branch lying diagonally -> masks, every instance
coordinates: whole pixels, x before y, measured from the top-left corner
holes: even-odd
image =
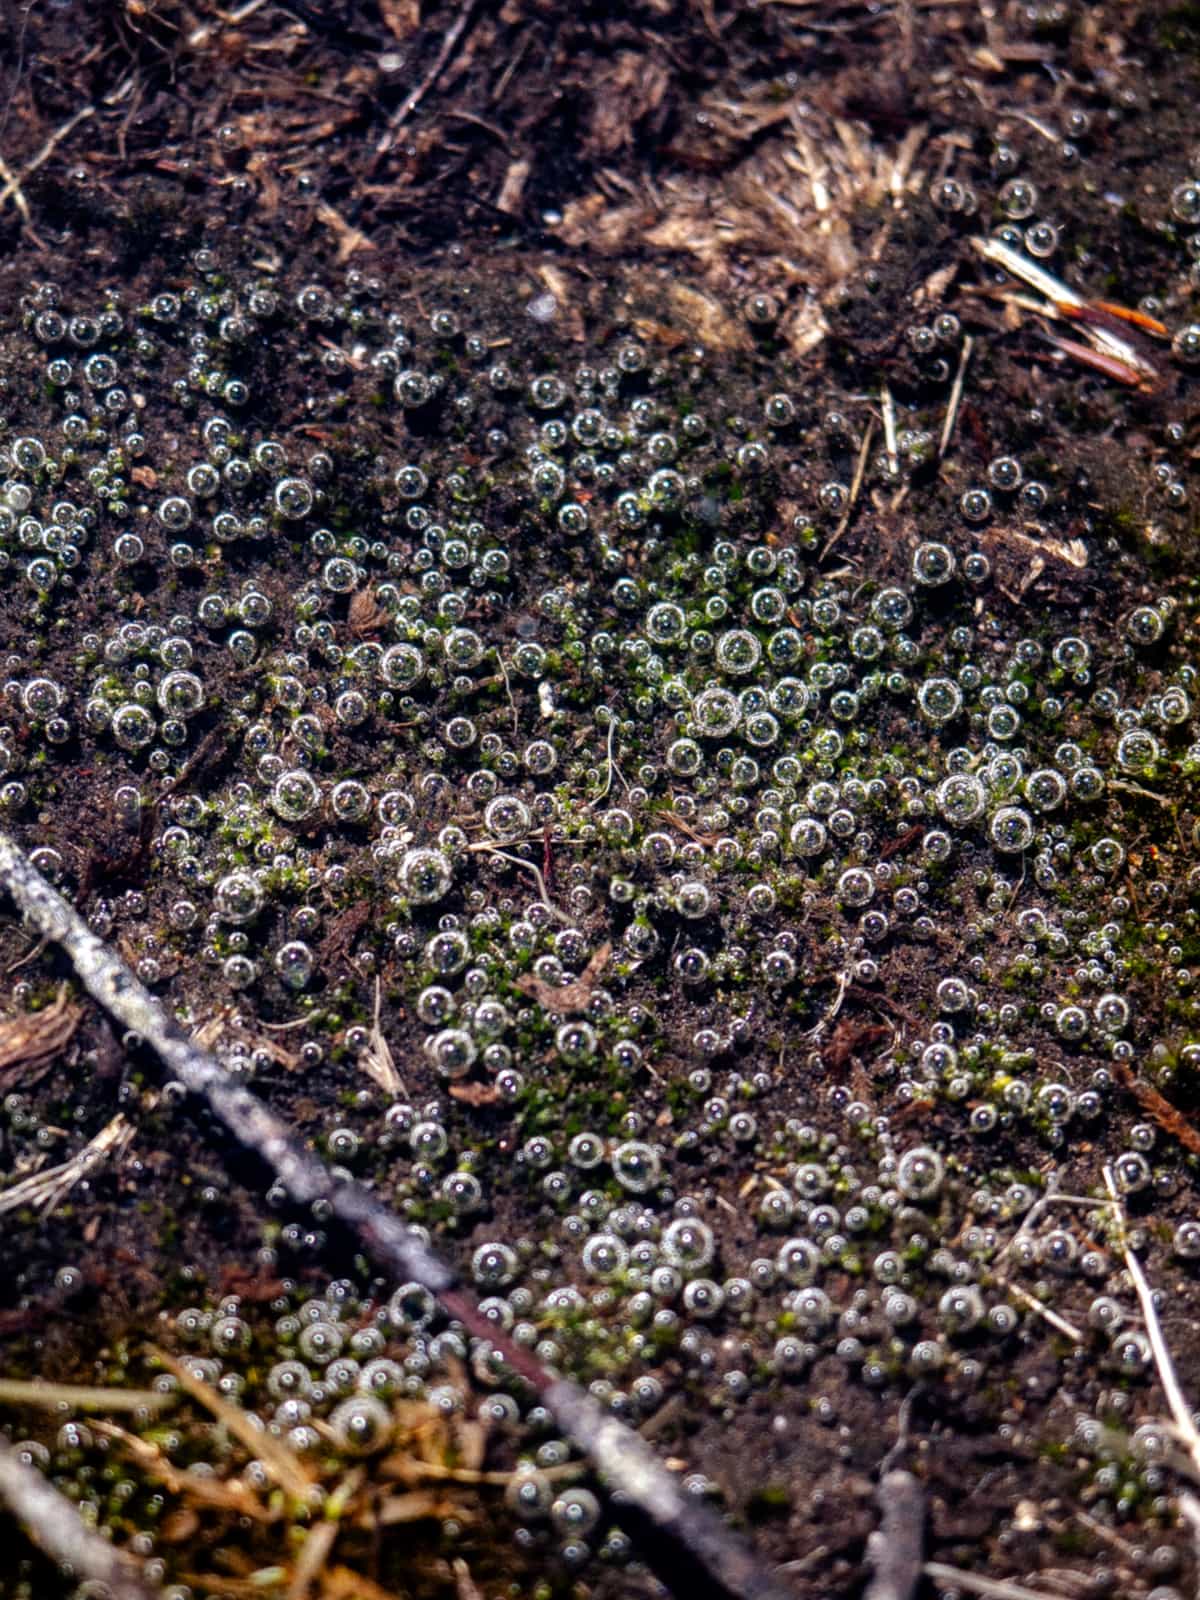
[[[321,1159],[303,1146],[287,1124],[242,1084],[235,1082],[216,1059],[189,1039],[111,947],[90,930],[78,913],[42,876],[8,834],[0,830],[0,880],[20,910],[42,936],[61,945],[88,991],[118,1022],[141,1037],[174,1076],[205,1103],[239,1143],[261,1158],[295,1202],[308,1205],[320,1199],[382,1269],[400,1281],[418,1281],[473,1333],[489,1341],[509,1366],[533,1385],[567,1437],[587,1457],[615,1496],[615,1514],[637,1527],[647,1557],[670,1587],[737,1600],[786,1600],[786,1594],[713,1511],[692,1499],[636,1433],[615,1419],[578,1385],[553,1376],[485,1319],[455,1273],[361,1183],[337,1179]]]
[[[0,1502],[4,1502],[25,1527],[33,1541],[51,1558],[70,1567],[77,1578],[103,1584],[114,1600],[158,1600],[159,1591],[142,1581],[133,1563],[83,1522],[76,1507],[47,1481],[39,1471],[23,1463],[12,1448],[0,1440]]]

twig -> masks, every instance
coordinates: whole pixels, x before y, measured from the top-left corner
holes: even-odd
[[[220,21],[229,26],[237,26],[246,20],[264,5],[267,0],[247,0],[246,4],[232,12],[222,12],[218,10],[213,13]],[[198,49],[207,44],[214,33],[211,23],[204,23],[193,30],[186,41],[191,49]]]
[[[881,386],[881,402],[885,441],[886,458],[889,477],[894,479],[899,474],[899,461],[896,428],[896,418],[895,403],[889,386],[885,381]]]
[[[24,1464],[10,1446],[0,1438],[0,1498],[24,1526],[30,1538],[54,1561],[69,1566],[77,1580],[86,1579],[104,1587],[112,1600],[160,1600],[160,1594],[140,1577],[129,1559],[84,1524],[74,1504],[52,1487],[37,1470]]]
[[[188,1038],[126,964],[43,877],[7,833],[0,831],[0,880],[18,907],[39,931],[62,946],[89,991],[117,1022],[140,1036],[170,1072],[201,1100],[242,1146],[259,1157],[294,1201],[307,1207],[320,1200],[369,1257],[397,1282],[415,1281],[437,1298],[448,1315],[461,1321],[468,1333],[489,1343],[502,1361],[532,1386],[568,1440],[587,1457],[614,1496],[613,1510],[646,1534],[645,1555],[665,1581],[738,1600],[788,1600],[746,1544],[728,1530],[718,1515],[689,1494],[637,1433],[611,1415],[596,1398],[569,1380],[552,1376],[528,1351],[517,1346],[488,1319],[472,1296],[460,1287],[458,1275],[369,1190],[355,1180],[339,1180],[325,1163],[301,1142],[292,1129],[214,1058]]]
[[[1045,1305],[1021,1286],[1014,1283],[1002,1274],[994,1274],[994,1281],[1029,1310],[1042,1317],[1047,1323],[1080,1346],[1084,1341],[1084,1335],[1057,1312]]]
[[[115,1411],[160,1410],[175,1403],[176,1397],[172,1392],[88,1386],[15,1379],[0,1379],[0,1403],[41,1407],[67,1406],[73,1409]]]
[[[956,1587],[983,1596],[987,1600],[1052,1600],[1044,1591],[1037,1591],[1003,1580],[993,1579],[938,1562],[927,1562],[923,1570],[926,1575],[949,1586]]]
[[[371,1079],[388,1095],[395,1099],[402,1095],[407,1097],[408,1091],[395,1065],[393,1054],[380,1026],[381,998],[382,994],[381,979],[376,976],[373,1021],[367,1049],[361,1057],[361,1065]]]
[[[1125,1213],[1110,1165],[1103,1168],[1104,1182],[1112,1204],[1123,1258],[1137,1293],[1159,1380],[1168,1404],[1177,1438],[1186,1447],[1194,1473],[1200,1478],[1200,1434],[1180,1385],[1172,1357],[1165,1339],[1152,1292],[1141,1265],[1133,1251],[1128,1239]]]
[[[819,560],[824,560],[842,537],[849,525],[851,517],[859,497],[867,465],[875,424],[874,416],[870,416],[868,420],[860,448],[846,508],[837,526],[820,553]]]
[[[51,135],[35,155],[26,163],[18,176],[8,176],[4,188],[0,190],[0,209],[12,197],[21,210],[21,201],[15,199],[21,192],[21,184],[46,162],[60,143],[69,135],[80,122],[95,115],[95,108],[86,105]],[[27,218],[28,214],[25,209],[21,214]]]
[[[1029,308],[1048,320],[1063,317],[1079,323],[1092,348],[1089,354],[1099,355],[1116,364],[1105,369],[1111,375],[1126,383],[1155,385],[1161,375],[1118,330],[1127,316],[1137,324],[1146,320],[1107,303],[1088,301],[1069,285],[1028,256],[993,237],[976,237],[969,241],[979,256],[1022,281],[1045,297],[1045,304],[1032,303]],[[1062,348],[1073,342],[1065,341]]]
[[[972,336],[968,335],[963,338],[957,371],[953,382],[938,448],[939,459],[944,458],[949,446],[956,425],[963,394],[966,371],[973,349],[974,341]]]
[[[507,666],[498,648],[496,654],[500,675],[503,681],[513,720],[513,730],[515,735],[519,730],[519,723],[517,707],[512,693],[510,680]]]
[[[866,1553],[873,1575],[862,1600],[912,1600],[922,1574],[925,1497],[919,1482],[912,1473],[902,1470],[886,1472],[879,1484],[876,1497],[881,1514],[881,1526],[869,1534]]]
[[[534,863],[513,855],[483,841],[478,841],[473,849],[482,853],[502,859],[514,866],[529,872],[536,881],[541,902],[548,912],[557,920],[567,926],[575,926],[574,920],[550,900],[544,876],[540,868]]]
[[[376,156],[386,155],[394,143],[395,135],[436,83],[472,18],[477,0],[466,0],[457,18],[445,35],[441,47],[429,72],[404,100],[392,118],[376,146]]]
[[[1127,1061],[1117,1061],[1113,1064],[1120,1082],[1162,1129],[1193,1154],[1200,1155],[1200,1133],[1182,1112],[1177,1108],[1152,1085],[1139,1079]]]

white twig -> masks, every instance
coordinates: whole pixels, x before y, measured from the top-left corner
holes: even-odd
[[[995,1281],[1029,1310],[1040,1316],[1050,1325],[1077,1344],[1082,1344],[1085,1340],[1083,1334],[1058,1313],[1045,1305],[1022,1287],[1001,1274],[995,1274]]]
[[[48,138],[36,154],[24,165],[19,175],[9,177],[0,193],[0,208],[10,199],[20,194],[23,182],[44,164],[57,147],[74,129],[80,122],[95,115],[94,107],[84,106]],[[28,215],[26,210],[23,215]]]
[[[512,693],[510,680],[507,666],[498,648],[496,654],[500,674],[503,681],[513,720],[514,735],[519,731],[519,724],[517,707]]]
[[[1034,308],[1044,317],[1057,318],[1063,305],[1078,312],[1090,303],[1068,284],[1048,271],[1028,256],[993,237],[975,237],[970,242],[977,253],[1041,293],[1048,303]],[[1145,378],[1156,378],[1156,370],[1131,343],[1106,326],[1085,323],[1080,330],[1095,349],[1115,358]]]
[[[630,788],[614,757],[614,744],[617,722],[616,716],[610,712],[606,742],[606,777],[604,787],[583,809],[587,811],[593,810],[611,791],[614,773],[619,778],[627,794]]]
[[[496,857],[532,874],[538,886],[540,902],[555,919],[568,926],[575,926],[574,920],[550,900],[544,876],[536,864],[481,841],[474,847],[485,854]]]
[[[28,1206],[41,1207],[47,1215],[60,1204],[75,1185],[108,1158],[120,1156],[134,1134],[133,1126],[123,1113],[118,1113],[91,1141],[66,1162],[53,1168],[33,1174],[0,1193],[0,1215]]]
[[[957,1587],[982,1596],[987,1600],[1054,1600],[1044,1591],[1037,1591],[1007,1581],[990,1578],[938,1562],[927,1562],[923,1570],[926,1575],[949,1586]]]
[[[392,1052],[380,1025],[381,1001],[381,979],[376,976],[373,1021],[367,1049],[360,1058],[360,1063],[367,1074],[385,1093],[394,1099],[402,1095],[407,1097],[408,1090],[396,1067]]]
[[[1172,1357],[1166,1342],[1151,1288],[1140,1263],[1129,1244],[1124,1208],[1117,1190],[1111,1167],[1106,1165],[1103,1170],[1105,1185],[1110,1197],[1116,1222],[1120,1247],[1138,1296],[1160,1383],[1166,1397],[1177,1437],[1186,1448],[1195,1473],[1200,1477],[1200,1435],[1179,1382]]]
[[[889,386],[885,381],[881,386],[881,403],[884,429],[886,458],[889,476],[894,479],[899,473],[899,461],[897,440],[895,403]]]
[[[948,449],[956,424],[963,395],[966,371],[973,349],[974,342],[972,336],[968,335],[963,338],[957,371],[953,382],[938,448],[939,459],[944,457]]]
[[[53,1560],[70,1567],[76,1580],[87,1580],[103,1587],[112,1600],[156,1600],[160,1592],[147,1584],[139,1575],[130,1560],[84,1523],[76,1507],[46,1481],[40,1472],[22,1462],[11,1446],[0,1439],[0,1498],[24,1526],[30,1538]]]
[[[867,1560],[874,1571],[862,1600],[911,1600],[921,1579],[925,1512],[924,1494],[916,1477],[911,1472],[896,1470],[885,1473],[879,1484],[876,1497],[881,1513],[881,1526],[870,1533],[867,1542]]]

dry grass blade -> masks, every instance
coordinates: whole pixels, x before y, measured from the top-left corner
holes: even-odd
[[[308,1531],[295,1564],[286,1592],[286,1600],[302,1600],[322,1571],[337,1539],[340,1528],[339,1522],[326,1520],[317,1524]]]
[[[393,1055],[381,1028],[380,1021],[382,992],[381,981],[377,976],[375,987],[373,1022],[367,1048],[359,1058],[359,1063],[367,1074],[385,1094],[394,1099],[402,1095],[407,1096],[408,1091],[396,1067]]]
[[[105,1160],[120,1154],[132,1138],[134,1127],[122,1113],[118,1113],[87,1145],[68,1161],[52,1169],[34,1174],[0,1194],[0,1215],[29,1206],[42,1209],[47,1215],[62,1201],[76,1184]]]
[[[175,1403],[175,1395],[148,1390],[96,1387],[10,1379],[0,1379],[0,1403],[35,1406],[43,1408],[66,1406],[74,1410],[133,1411],[143,1410],[158,1411]]]
[[[77,1029],[83,1013],[81,1007],[68,1001],[66,984],[60,986],[54,1001],[42,1011],[22,1014],[0,1022],[0,1093],[35,1082],[63,1050]]]
[[[388,1497],[371,1512],[364,1513],[359,1525],[371,1528],[390,1526],[429,1520],[440,1521],[450,1517],[461,1521],[465,1515],[462,1505],[453,1499],[425,1490],[415,1490],[407,1493]]]
[[[981,1596],[986,1600],[1052,1600],[1052,1596],[1046,1591],[1037,1591],[1003,1580],[992,1579],[938,1562],[927,1562],[923,1569],[925,1575],[950,1587],[962,1589]]]
[[[261,1522],[274,1521],[274,1515],[251,1489],[239,1479],[221,1479],[201,1475],[176,1466],[152,1443],[108,1421],[97,1421],[88,1425],[117,1444],[147,1475],[186,1502],[236,1514]]]
[[[296,1500],[310,1505],[317,1485],[314,1477],[299,1457],[277,1438],[254,1425],[247,1414],[232,1404],[175,1358],[151,1346],[149,1351],[177,1380],[185,1391],[214,1415],[217,1419],[264,1467],[281,1487]]]

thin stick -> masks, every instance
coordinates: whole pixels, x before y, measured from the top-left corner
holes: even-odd
[[[496,655],[500,673],[503,681],[512,716],[514,735],[519,731],[519,723],[517,707],[512,693],[508,670],[505,662],[499,650],[497,650]]]
[[[881,386],[881,401],[885,441],[886,458],[889,476],[894,479],[899,473],[899,461],[897,440],[895,403],[889,386],[885,381]]]
[[[849,499],[844,513],[833,533],[821,551],[819,560],[824,560],[841,538],[848,526],[860,493],[867,465],[875,424],[874,416],[868,418],[850,489]]]
[[[9,177],[4,188],[0,190],[0,207],[20,192],[21,184],[45,163],[57,147],[74,129],[80,122],[95,115],[94,107],[85,106],[51,135],[31,160],[25,164],[18,177]]]
[[[1174,1363],[1165,1339],[1151,1289],[1141,1265],[1129,1244],[1125,1215],[1111,1167],[1106,1165],[1103,1170],[1104,1182],[1112,1203],[1121,1251],[1138,1296],[1160,1383],[1165,1395],[1178,1438],[1186,1447],[1195,1472],[1200,1476],[1200,1435],[1179,1382]]]
[[[607,771],[605,784],[601,791],[583,809],[589,812],[611,793],[613,774],[619,777],[628,794],[629,786],[614,758],[614,741],[617,723],[616,716],[610,712],[606,742],[606,765]]]
[[[473,848],[480,852],[503,860],[514,866],[532,874],[537,883],[540,901],[548,912],[557,920],[567,926],[575,926],[574,920],[553,903],[549,897],[544,875],[537,865],[480,840]]]
[[[972,336],[968,335],[963,339],[956,376],[953,383],[941,434],[938,451],[939,459],[943,459],[949,447],[956,424],[963,395],[966,371],[973,349],[974,341]]]
[[[391,148],[396,133],[436,83],[472,17],[477,0],[466,0],[458,17],[447,32],[432,67],[425,77],[408,95],[392,118],[376,146],[376,156],[386,155]]]
[[[160,1592],[145,1583],[130,1560],[98,1534],[86,1526],[72,1502],[53,1488],[37,1470],[24,1464],[11,1447],[0,1438],[0,1498],[24,1526],[30,1538],[52,1559],[71,1568],[76,1579],[85,1579],[105,1587],[112,1600],[161,1600]]]
[[[1042,1317],[1046,1322],[1069,1338],[1077,1345],[1085,1342],[1082,1333],[1053,1309],[1044,1305],[1030,1293],[1001,1274],[995,1274],[995,1281],[1029,1310]]]
[[[926,1498],[916,1477],[908,1471],[896,1470],[885,1473],[878,1487],[876,1498],[881,1514],[881,1526],[870,1533],[867,1542],[867,1558],[874,1571],[862,1600],[911,1600],[921,1579]]]
[[[294,1201],[306,1207],[323,1200],[331,1214],[391,1279],[418,1282],[471,1334],[490,1343],[502,1361],[533,1387],[568,1440],[588,1458],[615,1497],[613,1509],[646,1534],[645,1555],[665,1582],[724,1595],[729,1600],[788,1600],[746,1544],[730,1532],[717,1514],[691,1497],[636,1432],[612,1416],[594,1397],[569,1380],[553,1377],[537,1360],[498,1330],[459,1283],[458,1274],[382,1203],[376,1194],[354,1180],[340,1180],[286,1123],[185,1034],[117,953],[94,933],[74,909],[42,876],[8,834],[0,829],[0,880],[19,909],[42,934],[61,945],[88,991],[115,1020],[141,1038],[176,1079],[201,1100],[242,1146],[259,1157]]]
[[[67,1407],[71,1409],[113,1411],[160,1410],[176,1403],[177,1397],[173,1392],[88,1386],[15,1379],[0,1379],[0,1403],[47,1408]]]
[[[0,1216],[26,1206],[43,1207],[47,1215],[61,1202],[79,1181],[97,1168],[101,1162],[122,1152],[133,1136],[134,1129],[124,1113],[118,1113],[91,1141],[65,1163],[43,1172],[35,1173],[0,1193]]]

